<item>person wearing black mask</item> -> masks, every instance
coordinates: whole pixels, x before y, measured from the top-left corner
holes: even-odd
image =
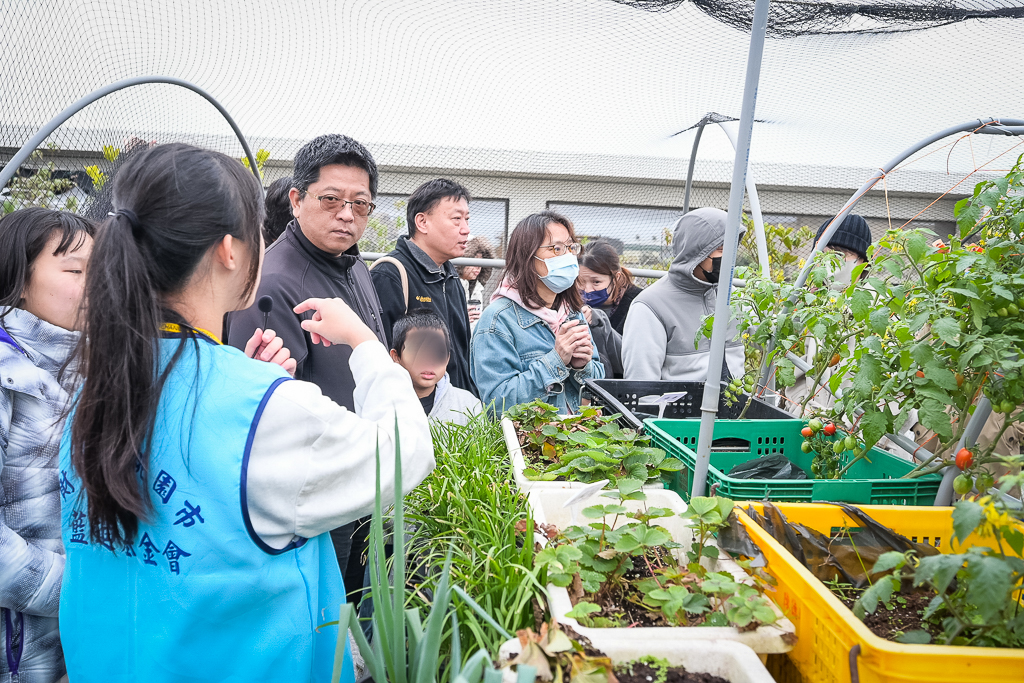
[[[672,244],[674,258],[667,275],[638,295],[630,308],[625,322],[622,345],[622,357],[625,379],[653,380],[706,381],[711,341],[701,335],[695,349],[694,343],[704,318],[714,313],[719,279],[729,276],[722,273],[722,257],[727,213],[715,207],[692,210],[676,222]],[[744,369],[744,350],[734,318],[729,324],[723,378],[742,376]]]

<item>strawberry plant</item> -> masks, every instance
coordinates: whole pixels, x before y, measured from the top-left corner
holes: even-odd
[[[734,504],[728,499],[694,497],[681,517],[692,521],[695,534],[690,549],[684,549],[655,520],[674,515],[672,510],[649,506],[629,513],[623,501],[647,499],[636,480],[619,483],[619,488],[604,495],[618,497],[620,503],[590,506],[583,511],[584,516],[597,521],[584,526],[572,526],[557,534],[535,557],[535,567],[545,568],[549,582],[568,589],[575,606],[567,615],[590,627],[622,627],[634,624],[673,626],[733,626],[745,630],[776,622],[777,615],[758,585],[743,585],[727,572],[708,571],[705,562],[717,560],[720,553],[713,535],[724,526]]]
[[[511,409],[508,414],[517,426],[528,465],[523,473],[526,478],[537,481],[567,480],[588,483],[607,480],[613,483],[625,479],[649,483],[659,482],[664,474],[682,469],[682,461],[668,457],[663,450],[648,446],[650,438],[630,429],[622,429],[614,421],[619,415],[604,417],[595,408],[584,408],[575,416],[559,416],[553,406],[536,401]]]

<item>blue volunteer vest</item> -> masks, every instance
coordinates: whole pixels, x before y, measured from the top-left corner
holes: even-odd
[[[67,553],[60,605],[60,631],[69,677],[76,682],[282,681],[330,681],[339,628],[316,628],[337,618],[346,594],[329,534],[296,541],[280,551],[268,547],[251,528],[246,497],[246,466],[257,424],[273,390],[289,377],[279,366],[248,359],[241,351],[205,340],[190,341],[166,381],[159,403],[145,483],[154,508],[150,520],[141,522],[132,548],[113,553],[109,544],[90,540],[85,493],[71,465],[69,435],[74,414],[67,422],[60,453],[63,541]],[[160,340],[162,368],[180,343],[176,339]],[[347,648],[342,682],[354,682],[351,656]]]

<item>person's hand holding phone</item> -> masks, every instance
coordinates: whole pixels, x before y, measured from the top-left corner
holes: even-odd
[[[568,320],[561,325],[555,337],[555,349],[565,365],[570,366],[573,361],[573,357],[579,344],[585,341],[589,346],[589,331],[586,325],[578,320]]]

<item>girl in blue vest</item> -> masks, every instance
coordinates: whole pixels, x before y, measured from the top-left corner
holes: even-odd
[[[356,382],[355,413],[333,404],[315,385],[290,379],[287,352],[270,331],[257,330],[244,352],[221,344],[217,333],[227,312],[250,307],[261,274],[263,205],[260,184],[235,158],[181,144],[156,145],[126,163],[113,182],[114,214],[99,232],[87,280],[83,383],[61,445],[63,539],[67,554],[60,608],[60,630],[71,681],[328,681],[339,631],[317,626],[335,618],[346,596],[328,531],[371,513],[374,503],[376,450],[381,449],[381,488],[394,498],[394,433],[398,415],[404,478],[409,489],[421,481],[435,465],[428,426],[409,378],[355,314],[340,300],[307,300],[294,309],[314,342],[352,345],[351,366]],[[350,655],[341,680],[353,680]]]

